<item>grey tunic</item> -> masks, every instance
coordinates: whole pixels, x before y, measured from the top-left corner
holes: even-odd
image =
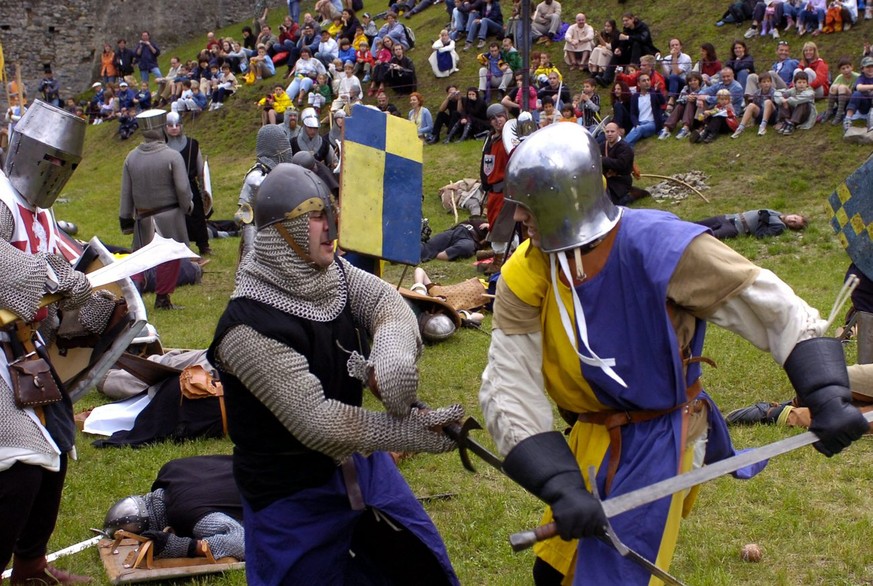
[[[135,218],[136,223],[133,247],[137,249],[150,243],[155,233],[188,245],[188,236],[184,217],[192,210],[192,196],[185,163],[180,154],[161,141],[143,143],[129,153],[124,163],[119,217],[125,219]],[[163,208],[173,206],[168,210],[152,215],[145,211]]]

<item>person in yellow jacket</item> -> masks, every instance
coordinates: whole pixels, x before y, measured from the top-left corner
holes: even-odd
[[[281,124],[284,120],[284,113],[286,109],[293,108],[293,103],[282,85],[276,85],[271,94],[268,94],[258,101],[257,105],[261,110],[262,125],[271,124]]]

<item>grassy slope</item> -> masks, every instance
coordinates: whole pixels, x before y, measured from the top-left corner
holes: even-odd
[[[832,461],[808,450],[775,460],[764,474],[746,483],[722,480],[702,489],[698,507],[684,526],[673,572],[691,584],[870,584],[873,560],[868,544],[873,540],[873,502],[865,484],[871,480],[871,469],[863,464],[872,450],[868,439]],[[666,175],[698,168],[709,175],[708,204],[694,197],[677,203],[644,202],[690,219],[761,206],[805,213],[813,219],[809,230],[764,242],[751,240],[732,243],[740,252],[779,274],[815,307],[828,311],[848,262],[826,223],[825,197],[869,155],[867,149],[841,143],[838,130],[829,126],[783,138],[772,132],[761,139],[748,132],[737,140],[721,139],[712,146],[694,146],[678,141],[644,141],[636,155],[642,172]],[[400,464],[417,495],[456,493],[455,498],[426,504],[442,532],[460,577],[465,584],[528,584],[531,555],[511,555],[505,540],[508,533],[537,523],[540,507],[536,501],[483,464],[477,476],[462,471],[455,455],[415,457]],[[56,549],[87,537],[87,527],[98,525],[110,503],[122,495],[146,490],[159,466],[170,457],[230,450],[229,442],[212,441],[137,450],[96,451],[82,437],[79,462],[72,465],[59,527],[51,546]],[[114,136],[114,123],[89,128],[85,160],[66,191],[69,203],[56,205],[58,217],[76,222],[85,238],[97,233],[107,242],[127,244],[116,224],[121,162],[137,141],[121,142]],[[244,88],[222,111],[204,114],[185,126],[188,133],[200,140],[212,166],[217,218],[231,217],[242,178],[252,161],[259,117],[251,103],[271,84],[263,81],[258,88]],[[705,352],[721,366],[707,371],[706,386],[726,410],[760,399],[787,399],[792,393],[786,379],[770,358],[732,335],[712,327]],[[203,347],[209,343],[214,326],[231,289],[237,241],[218,241],[202,287],[179,289],[173,300],[187,307],[184,311],[152,315],[167,347]],[[746,28],[712,27],[727,2],[686,3],[629,1],[626,5],[600,3],[587,13],[591,23],[618,17],[624,9],[638,11],[650,25],[658,45],[665,49],[669,35],[681,37],[693,58],[701,41],[713,41],[723,58],[732,39]],[[460,401],[475,415],[478,380],[486,358],[487,334],[464,329],[446,343],[426,349],[422,362],[422,397],[433,405]],[[444,229],[453,221],[438,205],[435,188],[457,178],[476,175],[480,146],[472,141],[460,145],[428,147],[425,151],[425,209],[435,229]],[[431,40],[447,20],[441,4],[412,19],[420,46],[412,52],[428,105],[438,104],[446,81],[433,79],[426,61]],[[869,23],[847,33],[820,38],[823,56],[832,64],[842,54],[858,55]],[[740,448],[762,444],[786,436],[785,429],[764,428],[735,431],[734,438]],[[427,268],[435,279],[450,282],[476,274],[468,263],[432,263]],[[462,86],[475,85],[477,68],[470,53],[462,53],[462,70],[450,80]],[[751,566],[738,560],[741,545],[756,541],[764,547],[765,563]],[[65,566],[102,576],[94,551],[69,558]],[[752,40],[749,48],[760,64],[770,64],[776,43],[770,38]],[[166,53],[192,57],[202,39]],[[243,574],[237,573],[209,582],[244,584]],[[580,9],[579,1],[563,4],[567,15]],[[581,73],[567,75],[574,90],[579,88]],[[396,280],[400,269],[392,266],[387,274]],[[239,25],[221,32],[238,36]],[[558,63],[560,47],[549,49]],[[101,402],[92,394],[82,404]],[[790,34],[797,55],[801,44]],[[404,98],[394,101],[405,112]]]

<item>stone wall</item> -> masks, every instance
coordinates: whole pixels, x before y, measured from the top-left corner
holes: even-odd
[[[44,64],[51,64],[55,78],[60,81],[62,98],[73,97],[88,88],[98,77],[103,43],[108,42],[115,48],[117,39],[126,38],[130,48],[134,49],[142,31],[146,29],[163,52],[196,37],[205,38],[206,31],[251,19],[256,3],[263,5],[263,0],[37,0],[1,0],[0,5],[0,39],[5,57],[7,78],[14,79],[16,63],[20,65],[22,79],[28,91],[29,100],[37,97],[37,86],[43,75]],[[6,95],[3,91],[0,97],[5,112]],[[276,0],[270,0],[269,5],[282,5]]]

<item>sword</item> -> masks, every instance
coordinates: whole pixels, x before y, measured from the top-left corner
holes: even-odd
[[[101,539],[105,539],[106,537],[101,531],[99,536],[98,535],[50,554],[46,556],[47,563],[50,563],[62,557],[74,554],[89,548],[97,544]],[[12,569],[8,569],[0,575],[0,579],[7,579],[11,577]]]
[[[712,480],[746,467],[787,453],[818,441],[818,436],[809,431],[745,452],[707,466],[654,483],[642,488],[601,502],[607,518],[612,518],[625,512]],[[529,548],[536,542],[556,536],[558,531],[554,522],[533,529],[510,535],[510,543],[514,551],[519,551]],[[865,420],[869,423],[873,422],[873,411],[863,413]]]
[[[187,258],[200,258],[184,244],[156,235],[150,244],[141,248],[122,259],[117,260],[87,274],[88,279],[92,288],[100,287],[123,279],[168,261]],[[0,326],[5,326],[21,318],[7,309],[0,309]],[[40,308],[60,300],[62,296],[58,294],[44,296],[40,302]]]

